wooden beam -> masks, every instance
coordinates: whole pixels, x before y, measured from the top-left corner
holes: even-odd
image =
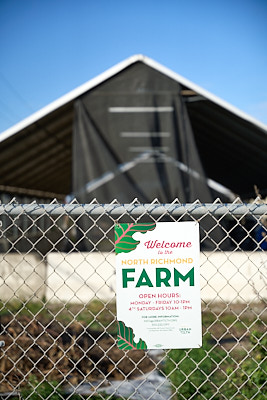
[[[195,91],[187,89],[183,89],[185,90],[181,90],[181,95],[184,96],[194,96],[198,94],[198,93],[195,92]]]

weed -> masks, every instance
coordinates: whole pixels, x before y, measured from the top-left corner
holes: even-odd
[[[221,347],[212,345],[212,341],[208,335],[205,335],[202,348],[189,350],[172,350],[169,352],[164,371],[169,377],[177,392],[185,399],[206,399],[221,400],[221,393],[224,393],[225,398],[240,400],[248,399],[263,400],[267,393],[265,385],[267,372],[267,366],[264,362],[267,338],[262,338],[262,333],[258,332],[253,332],[250,339],[254,346],[249,355],[243,362],[240,362],[227,352]]]
[[[227,364],[227,353],[222,349],[212,347],[211,341],[209,336],[205,335],[202,348],[198,349],[184,350],[171,350],[168,355],[167,361],[164,370],[168,375],[173,384],[177,389],[178,393],[184,396],[184,398],[198,398],[194,396],[204,392],[207,399],[214,393],[214,386],[211,382],[210,376],[216,372],[221,381],[223,378],[222,367]]]
[[[86,395],[75,394],[67,395],[60,387],[59,383],[55,381],[45,381],[39,382],[35,375],[30,375],[28,382],[25,388],[21,390],[21,399],[26,400],[46,400],[44,399],[53,400],[85,400],[89,398],[92,400],[106,400],[104,399],[113,400],[118,400],[118,398],[114,396],[108,396],[104,394]],[[18,398],[13,399],[18,400]]]
[[[30,375],[28,383],[27,383],[26,387],[21,390],[21,395],[22,399],[26,400],[44,400],[42,399],[57,400],[62,399],[62,391],[60,390],[56,381],[50,381],[52,382],[45,381],[39,382],[35,375]]]
[[[263,400],[267,395],[266,381],[267,379],[267,361],[265,360],[267,341],[267,337],[262,335],[260,332],[254,331],[250,338],[252,345],[254,346],[250,356],[241,363],[239,367],[235,370],[231,367],[226,370],[229,378],[229,382],[227,388],[227,393],[232,396],[235,395],[235,400],[248,399]]]

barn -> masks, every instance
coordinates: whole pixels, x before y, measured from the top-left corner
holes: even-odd
[[[137,198],[142,202],[149,202],[156,198],[161,202],[165,203],[177,198],[182,202],[191,202],[197,199],[205,203],[219,197],[227,201],[239,196],[244,200],[255,196],[255,187],[263,197],[267,195],[266,167],[267,163],[267,127],[217,97],[146,56],[134,55],[60,98],[1,134],[0,139],[0,191],[15,196],[27,196],[31,198],[48,199],[56,198],[61,201],[66,198],[76,198],[83,203],[95,198],[102,203],[107,203],[116,197],[122,204]]]

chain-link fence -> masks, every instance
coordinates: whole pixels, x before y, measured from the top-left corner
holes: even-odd
[[[211,204],[181,204],[177,201],[165,205],[155,201],[150,204],[141,204],[136,200],[125,206],[114,201],[103,206],[94,201],[90,204],[82,205],[74,201],[70,204],[62,205],[55,202],[48,204],[18,204],[14,201],[0,206],[0,295],[1,299],[0,352],[0,398],[13,397],[39,399],[48,398],[141,399],[266,399],[266,302],[267,243],[266,228],[267,205],[258,199],[250,204],[244,204],[238,199],[232,204],[222,204],[219,200]],[[123,351],[116,345],[116,304],[114,240],[114,226],[115,222],[179,221],[198,220],[200,228],[201,248],[200,266],[203,332],[203,348],[197,349],[144,351],[140,350]]]

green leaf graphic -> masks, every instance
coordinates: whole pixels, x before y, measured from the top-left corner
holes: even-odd
[[[129,327],[126,326],[123,321],[117,321],[118,323],[118,347],[123,350],[142,349],[147,349],[147,346],[145,342],[141,339],[140,339],[138,343],[134,343],[134,338],[133,329]]]
[[[124,223],[122,224],[115,225],[115,253],[117,254],[122,252],[127,253],[135,249],[140,242],[133,239],[132,236],[135,232],[139,232],[143,234],[147,232],[155,229],[157,223],[136,223],[138,224],[130,223]]]

